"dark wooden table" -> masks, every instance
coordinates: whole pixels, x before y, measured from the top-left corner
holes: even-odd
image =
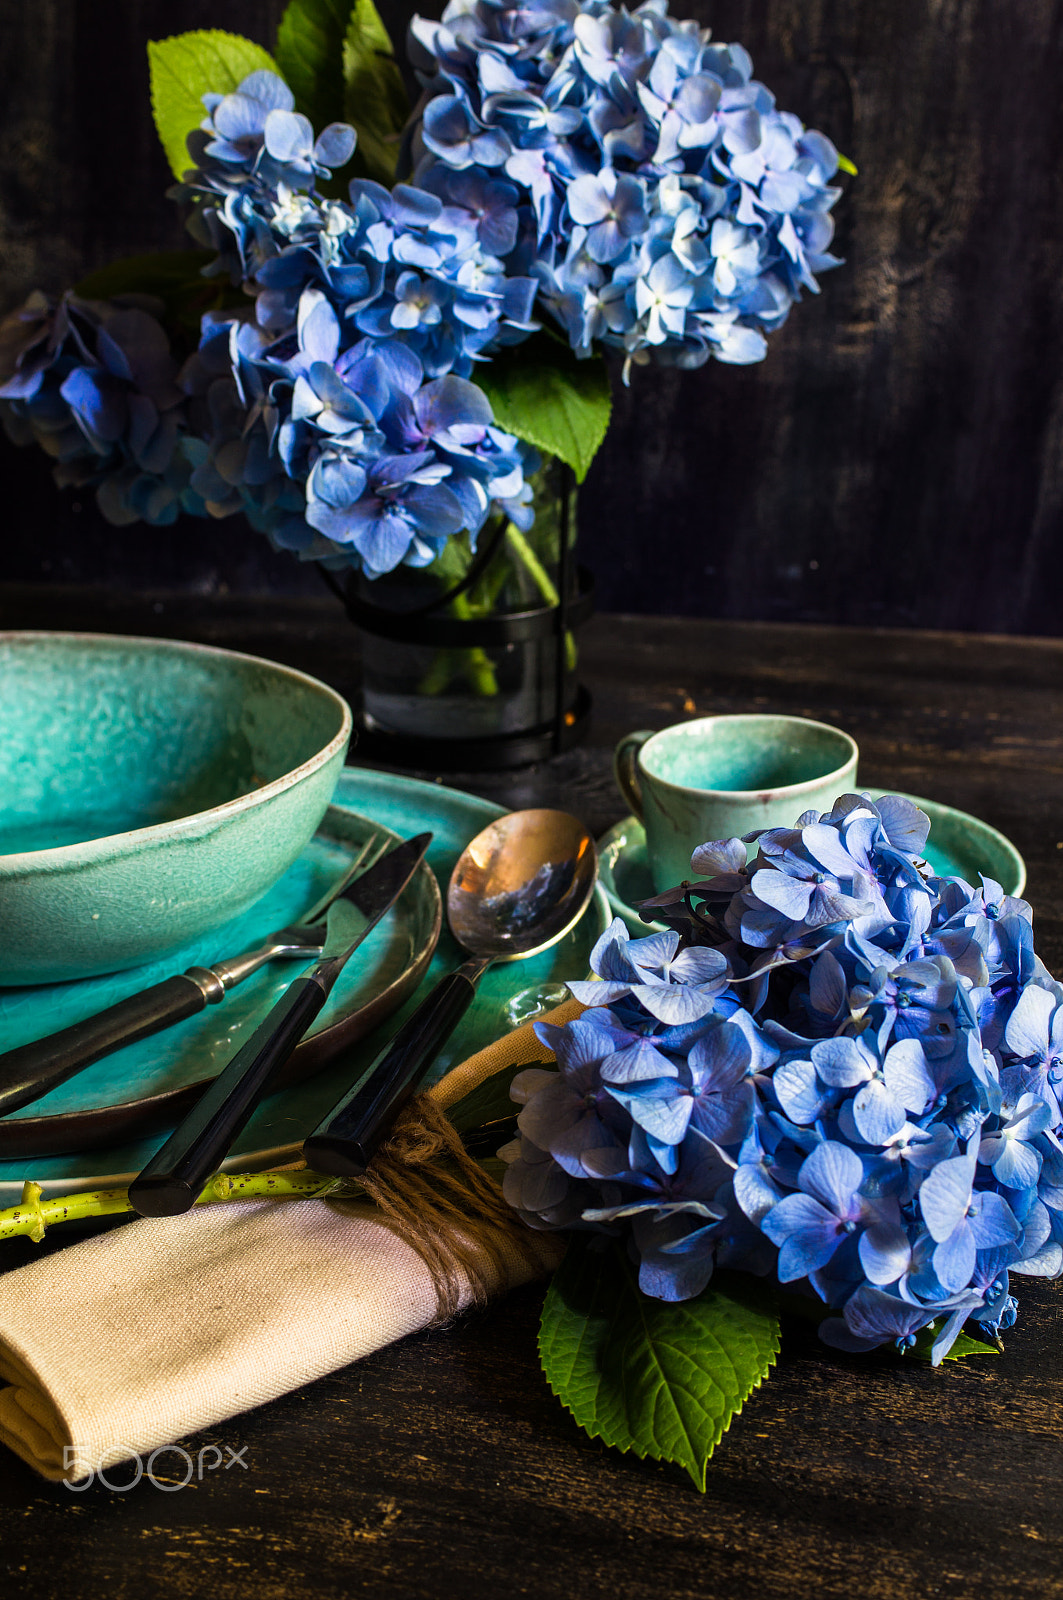
[[[712,1460],[704,1498],[679,1470],[623,1457],[586,1438],[551,1397],[537,1369],[535,1335],[541,1289],[522,1290],[478,1316],[419,1336],[190,1441],[243,1451],[247,1469],[218,1470],[176,1494],[143,1481],[128,1493],[47,1485],[0,1451],[0,1595],[138,1598],[152,1594],[292,1600],[363,1594],[397,1597],[517,1595],[758,1599],[774,1596],[1042,1596],[1063,1594],[1063,1286],[1020,1279],[1021,1314],[1002,1359],[981,1358],[936,1371],[886,1357],[844,1358],[790,1327],[777,1371],[735,1422]],[[508,804],[563,803],[600,832],[623,812],[611,782],[610,749],[622,732],[719,710],[775,710],[809,715],[845,726],[860,742],[862,780],[955,804],[1004,830],[1026,856],[1039,952],[1052,970],[1063,973],[1063,641],[604,617],[585,630],[582,668],[596,701],[586,745],[534,770],[457,783]],[[328,599],[294,603],[26,588],[0,592],[0,627],[72,627],[163,634],[224,644],[286,660],[353,692],[358,669],[348,625]],[[57,1231],[39,1248],[19,1239],[4,1246],[0,1268],[9,1269],[69,1239]]]

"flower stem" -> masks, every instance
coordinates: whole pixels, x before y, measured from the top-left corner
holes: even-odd
[[[547,604],[553,606],[561,604],[559,594],[547,571],[522,533],[513,523],[508,523],[506,531],[506,540],[514,554],[525,566]],[[575,671],[577,663],[577,654],[574,636],[570,629],[566,629],[565,638],[566,670]]]
[[[485,696],[494,696],[498,694],[498,685],[493,663],[483,648],[470,646],[459,650],[457,654],[469,685],[475,693]],[[451,600],[450,609],[458,620],[473,620],[477,618],[477,613],[466,594],[462,594]]]
[[[548,605],[556,606],[560,603],[558,591],[538,557],[519,529],[511,521],[506,527],[506,541],[513,553],[524,565]]]
[[[0,1239],[24,1235],[39,1243],[43,1239],[47,1228],[61,1222],[133,1212],[126,1188],[117,1188],[63,1195],[41,1200],[41,1186],[27,1179],[20,1204],[0,1212]],[[196,1201],[197,1205],[244,1199],[309,1198],[323,1193],[337,1181],[332,1177],[304,1170],[240,1174],[217,1173],[209,1180]]]

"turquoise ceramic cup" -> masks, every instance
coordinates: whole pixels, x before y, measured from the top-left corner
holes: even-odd
[[[828,811],[837,797],[855,788],[858,751],[855,741],[845,732],[815,721],[786,715],[754,714],[707,717],[677,724],[655,733],[644,731],[629,734],[616,746],[614,768],[619,789],[646,830],[647,852],[656,889],[660,891],[691,877],[690,856],[699,844],[771,826],[789,826],[806,810]]]

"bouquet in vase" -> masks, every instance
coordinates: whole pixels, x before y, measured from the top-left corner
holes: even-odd
[[[571,537],[572,480],[582,481],[609,425],[610,388],[605,356],[614,352],[626,384],[641,364],[756,363],[793,305],[837,259],[829,253],[838,169],[854,170],[826,138],[778,108],[741,45],[719,43],[694,22],[671,19],[666,0],[649,0],[631,12],[606,0],[451,1],[439,22],[413,18],[408,55],[422,92],[413,106],[373,1],[291,0],[271,54],[248,39],[207,29],[149,45],[153,112],[196,249],[114,262],[57,299],[37,292],[0,327],[0,413],[10,437],[48,451],[60,486],[90,486],[110,522],[171,525],[181,513],[220,518],[240,513],[276,547],[354,581],[364,598],[402,607],[440,606],[457,619],[558,600],[559,534]],[[490,694],[491,663],[468,653],[434,663],[436,690],[455,672]]]

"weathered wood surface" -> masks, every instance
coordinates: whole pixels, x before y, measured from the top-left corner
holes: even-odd
[[[218,1600],[309,1600],[362,1594],[408,1600],[475,1593],[627,1600],[665,1593],[677,1600],[749,1600],[815,1593],[827,1600],[1063,1596],[1060,1432],[1063,1427],[1063,1286],[1021,1281],[1021,1315],[1002,1359],[982,1358],[937,1371],[888,1358],[841,1358],[800,1327],[788,1329],[779,1368],[734,1424],[711,1462],[705,1498],[677,1470],[620,1456],[585,1438],[549,1394],[536,1366],[535,1336],[540,1290],[524,1289],[482,1315],[409,1340],[186,1444],[246,1450],[247,1469],[218,1470],[177,1494],[142,1483],[128,1493],[45,1486],[0,1452],[0,1583],[4,1595],[137,1600],[150,1593]],[[586,628],[582,668],[597,700],[589,744],[536,770],[469,784],[510,803],[564,803],[600,831],[623,812],[609,775],[611,744],[622,732],[722,709],[800,711],[845,725],[861,742],[861,777],[958,805],[1003,828],[1028,858],[1039,951],[1057,973],[1063,963],[1063,642],[603,617]],[[350,693],[358,675],[349,629],[334,604],[158,597],[136,601],[112,594],[10,587],[0,593],[0,626],[79,626],[190,637],[265,653],[319,673]],[[22,1240],[4,1246],[2,1268],[33,1259],[37,1248]],[[65,1246],[59,1230],[41,1248]]]
[[[718,37],[742,39],[781,104],[829,134],[861,167],[837,211],[843,268],[824,277],[822,296],[797,308],[760,367],[710,367],[693,374],[638,371],[628,392],[617,385],[615,422],[581,499],[585,556],[597,571],[603,607],[643,612],[1060,634],[1063,579],[1063,100],[1063,6],[1059,0],[849,0],[675,1],[674,10],[711,23]],[[271,43],[280,0],[0,0],[0,310],[38,284],[57,292],[109,258],[181,242],[180,226],[163,196],[168,172],[150,126],[144,42],[193,27],[223,27]],[[270,587],[311,590],[316,578],[275,556],[240,523],[111,531],[85,496],[52,497],[45,464],[4,447],[0,456],[9,506],[2,565],[9,578],[179,585],[202,590]],[[384,14],[399,38],[413,6],[392,0]]]

